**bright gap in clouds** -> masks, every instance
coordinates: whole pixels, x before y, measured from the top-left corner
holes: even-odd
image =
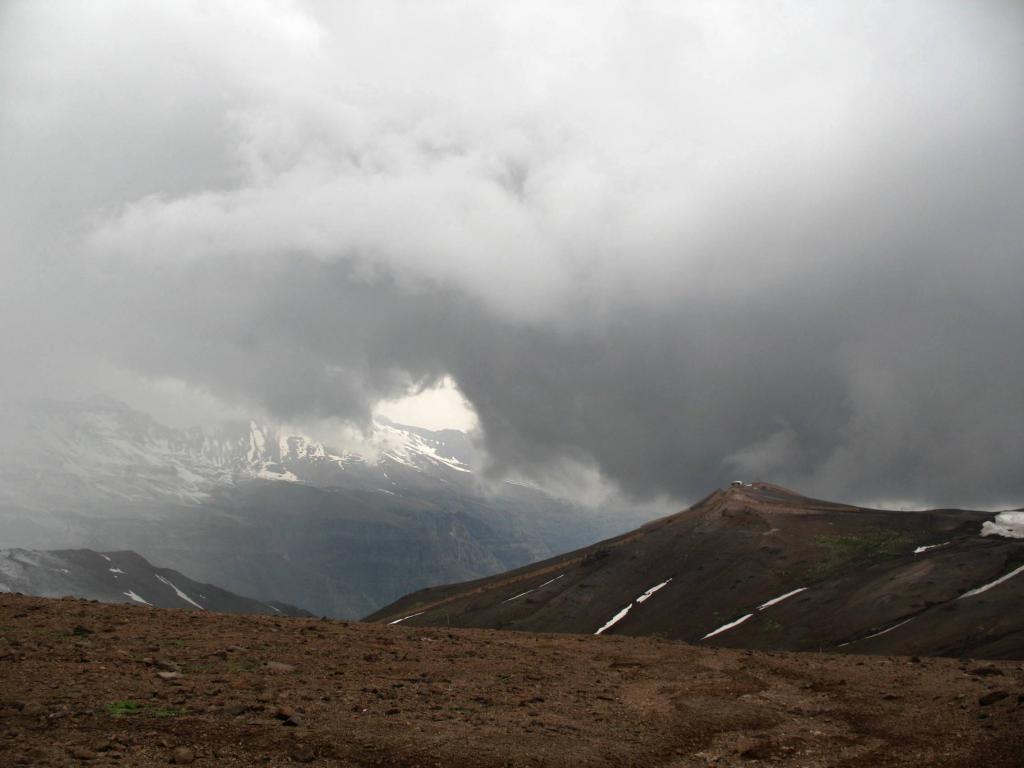
[[[375,408],[375,415],[382,416],[395,422],[433,430],[454,429],[469,432],[477,426],[477,415],[456,384],[450,377],[445,377],[437,386],[413,393],[401,398],[380,401]]]

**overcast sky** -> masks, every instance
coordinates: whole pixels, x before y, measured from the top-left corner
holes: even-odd
[[[378,402],[449,380],[474,408],[496,470],[532,471],[563,459],[596,468],[634,494],[692,499],[734,476],[777,481],[817,495],[850,500],[897,499],[939,504],[1024,504],[1024,4],[1017,2],[470,2],[6,2],[0,9],[0,395],[111,393],[181,420],[257,411],[282,420],[365,419]]]

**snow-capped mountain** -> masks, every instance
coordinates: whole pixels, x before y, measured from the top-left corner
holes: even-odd
[[[446,477],[452,473],[471,474],[471,469],[460,457],[473,455],[468,436],[459,432],[432,433],[377,420],[363,440],[364,451],[334,450],[310,437],[250,421],[179,430],[161,425],[148,415],[104,396],[69,402],[34,400],[7,407],[0,420],[6,427],[6,437],[0,444],[0,500],[35,507],[42,503],[72,502],[78,508],[84,500],[96,501],[205,503],[215,491],[254,479],[307,483],[322,487],[390,488],[395,485],[387,470],[395,465],[431,477]]]
[[[484,482],[474,470],[478,462],[470,436],[454,430],[433,431],[376,420],[363,436],[342,448],[287,429],[245,421],[181,430],[160,424],[150,416],[107,397],[68,402],[37,399],[0,407],[0,548],[133,550],[151,561],[236,592],[308,607],[320,614],[360,616],[410,591],[434,584],[477,578],[538,560],[626,530],[655,515],[625,506],[586,508],[519,484]]]

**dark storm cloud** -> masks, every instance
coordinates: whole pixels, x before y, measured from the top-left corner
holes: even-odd
[[[666,8],[607,5],[597,8],[436,9],[379,4],[371,15],[349,6],[252,5],[154,5],[128,22],[124,6],[90,11],[73,37],[48,25],[54,6],[13,5],[5,10],[12,44],[2,60],[4,163],[26,187],[2,193],[14,216],[3,231],[10,290],[4,308],[5,390],[46,387],[57,377],[103,384],[103,366],[182,381],[230,403],[253,403],[286,419],[325,415],[364,420],[377,400],[451,375],[478,412],[495,470],[548,471],[564,459],[595,466],[634,494],[694,497],[734,475],[762,477],[831,497],[992,504],[1024,497],[1024,302],[1024,191],[1022,14],[1015,4],[830,5],[757,11],[719,3]]]

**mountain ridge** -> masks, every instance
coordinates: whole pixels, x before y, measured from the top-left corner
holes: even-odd
[[[620,502],[596,509],[559,499],[535,487],[483,478],[470,463],[476,459],[470,437],[454,430],[435,432],[378,419],[366,439],[367,454],[335,449],[307,435],[242,420],[201,429],[175,430],[120,402],[104,397],[69,402],[48,400],[6,404],[2,421],[10,427],[0,438],[0,547],[40,550],[78,548],[130,551],[235,592],[301,605],[319,614],[351,618],[363,615],[415,588],[492,574],[571,549],[651,517]]]
[[[43,597],[77,597],[111,603],[134,603],[152,607],[221,612],[297,616],[311,616],[309,612],[291,605],[274,601],[263,601],[238,595],[211,584],[198,583],[176,570],[156,567],[133,551],[98,552],[87,549],[39,551],[20,549],[0,549],[0,592],[19,593]]]
[[[548,632],[656,635],[684,641],[771,650],[821,650],[1024,657],[1024,621],[1013,608],[1024,596],[1024,579],[1014,579],[1024,561],[1024,540],[1000,534],[990,525],[1016,525],[1006,514],[950,509],[898,512],[870,509],[812,499],[772,484],[755,483],[716,491],[689,508],[616,537],[497,576],[415,592],[368,616],[366,620],[417,626],[443,625]]]

